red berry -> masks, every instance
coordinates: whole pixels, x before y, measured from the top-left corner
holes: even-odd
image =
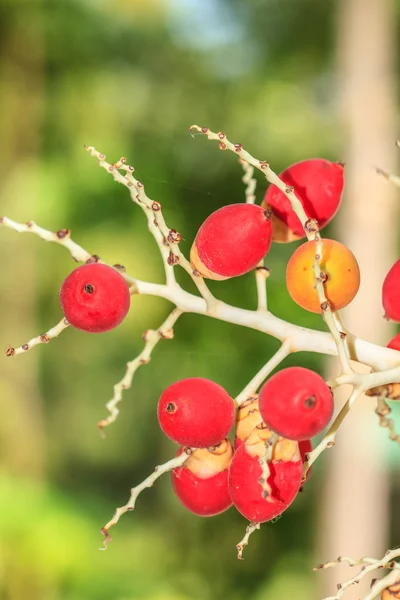
[[[262,423],[256,427],[245,442],[241,444],[234,454],[229,471],[229,484],[231,496],[234,504],[238,511],[247,519],[254,522],[263,522],[268,521],[280,515],[292,502],[300,489],[303,466],[297,442],[280,438],[273,450],[272,459],[269,463],[270,474],[267,481],[271,488],[271,496],[267,498],[264,497],[260,481],[262,470],[259,460],[264,456],[266,451],[265,443],[269,438],[272,432]]]
[[[315,436],[325,428],[331,418],[334,408],[332,391],[320,376],[311,370],[300,367],[289,367],[278,372],[265,383],[260,392],[259,403],[260,412],[264,422],[274,431],[285,438],[293,440],[304,440]]]
[[[393,337],[387,345],[388,348],[394,349],[400,351],[400,333]]]
[[[130,294],[128,285],[123,278],[115,269],[100,263],[93,263],[80,266],[70,273],[63,283],[60,292],[60,301],[63,312],[70,325],[80,330],[92,333],[99,333],[108,331],[118,326],[128,313],[130,305]]]
[[[270,212],[256,205],[242,203],[224,206],[210,215],[199,229],[192,247],[190,257],[192,265],[203,277],[220,280],[245,274],[255,268],[269,250],[272,242],[272,229]]]
[[[232,504],[228,483],[228,470],[233,453],[232,446],[228,438],[221,442],[218,446],[206,449],[198,449],[192,454],[183,466],[173,470],[172,475],[172,482],[174,490],[182,504],[193,513],[200,516],[213,516],[227,510]],[[177,455],[183,451],[181,447]]]
[[[382,289],[382,302],[386,318],[396,322],[400,322],[400,259],[398,259],[389,271],[384,281]]]
[[[201,378],[187,378],[170,385],[162,394],[158,404],[158,418],[161,429],[169,438],[180,445],[199,448],[205,448],[216,445],[226,438],[234,422],[235,414],[234,402],[227,392],[219,385],[207,379]]]
[[[293,164],[283,171],[279,176],[288,186],[293,186],[296,194],[302,203],[308,217],[316,219],[321,229],[334,217],[339,207],[344,184],[343,177],[343,166],[338,163],[333,163],[324,159],[310,159]],[[291,207],[291,203],[282,191],[274,185],[270,185],[263,200],[262,206],[270,209],[273,214],[273,240],[279,242],[288,242],[305,237],[303,226]]]

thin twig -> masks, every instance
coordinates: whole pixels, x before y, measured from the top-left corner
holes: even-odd
[[[243,560],[243,552],[244,548],[248,545],[250,536],[255,530],[259,530],[260,528],[260,523],[250,522],[246,529],[245,535],[242,540],[238,543],[236,547],[237,551],[237,557],[239,560]]]
[[[109,541],[112,539],[109,533],[109,529],[118,523],[121,516],[127,512],[134,510],[137,498],[144,489],[152,487],[155,481],[163,474],[181,466],[185,463],[194,450],[190,448],[184,448],[181,454],[165,463],[156,467],[151,475],[148,476],[145,480],[135,487],[131,489],[129,501],[125,505],[117,509],[113,517],[101,530],[105,538],[103,542],[103,546],[102,550],[106,549]]]
[[[5,216],[0,217],[0,225],[11,229],[19,233],[31,233],[36,235],[46,242],[53,242],[66,248],[70,253],[73,259],[77,262],[97,262],[102,264],[106,264],[96,255],[92,255],[86,250],[71,239],[71,231],[68,229],[63,229],[53,232],[45,229],[39,226],[33,221],[29,221],[25,224],[14,221]],[[124,269],[118,269],[122,276],[129,284],[135,288],[136,284],[136,280],[127,274]],[[121,265],[115,265],[116,269]],[[130,293],[134,293],[133,289]]]
[[[68,321],[64,317],[57,325],[50,329],[45,333],[33,338],[26,343],[19,347],[15,348],[9,345],[6,351],[6,356],[10,357],[16,355],[25,353],[30,350],[34,347],[41,344],[45,344],[49,342],[53,339],[59,336],[69,325]]]
[[[377,174],[382,176],[391,183],[395,185],[396,187],[400,187],[400,177],[396,175],[388,173],[388,172],[376,166],[375,170]]]
[[[178,245],[182,236],[175,230],[168,227],[163,216],[161,204],[147,196],[143,183],[137,180],[133,175],[134,167],[126,164],[126,158],[121,158],[117,163],[111,164],[105,160],[105,155],[99,152],[93,147],[85,147],[89,154],[97,158],[99,165],[113,176],[114,180],[128,188],[132,201],[140,206],[146,214],[149,229],[158,245],[163,260],[166,276],[167,285],[171,287],[177,285],[173,268],[178,263],[190,276],[210,308],[214,308],[218,302],[210,292],[204,280],[193,268],[189,261],[183,255]],[[125,174],[121,174],[121,169]]]
[[[394,569],[395,575],[385,576],[378,585],[374,585],[369,594],[363,600],[373,600],[384,589],[395,582],[398,577],[398,571],[400,564],[394,560],[400,556],[400,548],[398,548],[387,552],[383,558],[379,560],[375,560],[368,557],[363,558],[357,561],[345,557],[341,557],[331,563],[325,563],[325,565],[319,565],[317,569],[335,565],[341,562],[347,562],[351,565],[363,565],[360,571],[353,577],[342,583],[338,584],[338,591],[336,595],[323,599],[326,600],[340,600],[343,596],[348,588],[359,583],[364,577],[373,571],[379,569]]]
[[[114,385],[114,393],[113,398],[105,405],[109,412],[109,416],[99,421],[98,426],[100,430],[114,422],[119,414],[119,410],[117,406],[122,399],[122,395],[124,390],[130,389],[133,379],[135,373],[139,367],[150,362],[152,352],[161,339],[173,339],[173,327],[176,322],[183,312],[175,308],[163,323],[157,330],[148,330],[142,335],[145,342],[144,348],[136,358],[126,364],[126,372],[124,376],[118,383]]]

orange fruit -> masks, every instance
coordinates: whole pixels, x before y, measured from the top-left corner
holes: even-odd
[[[330,303],[332,310],[340,310],[349,304],[355,296],[359,288],[360,282],[360,270],[356,259],[348,248],[336,240],[323,239],[323,251],[320,263],[321,271],[328,277],[324,285],[326,298]],[[322,313],[321,304],[315,286],[315,276],[313,268],[316,251],[316,242],[309,241],[298,247],[288,262],[286,274],[286,284],[290,295],[295,302],[305,309],[315,313]]]

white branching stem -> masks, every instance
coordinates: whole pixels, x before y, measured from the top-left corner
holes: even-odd
[[[145,295],[153,295],[167,299],[174,304],[184,312],[200,314],[263,332],[282,341],[289,338],[291,352],[308,351],[337,356],[338,352],[331,334],[298,326],[275,316],[270,312],[259,312],[236,307],[219,300],[215,309],[210,310],[203,299],[188,292],[177,286],[172,289],[167,286],[136,280],[138,293]],[[348,333],[344,342],[349,359],[371,366],[376,371],[383,371],[370,374],[369,387],[375,387],[374,381],[379,381],[378,386],[395,380],[400,381],[400,363],[398,351],[371,343]],[[360,375],[355,373],[342,377],[340,384],[358,382]],[[386,375],[386,369],[391,369],[390,373]]]
[[[164,339],[173,340],[173,327],[183,312],[178,309],[174,309],[160,327],[156,330],[147,330],[143,335],[143,339],[145,343],[143,350],[136,358],[128,362],[125,375],[118,383],[114,385],[114,397],[105,405],[109,412],[109,416],[101,420],[98,424],[100,430],[114,422],[119,414],[119,410],[117,406],[122,399],[123,391],[131,387],[133,378],[135,373],[139,367],[150,362],[152,352],[160,340]]]
[[[106,539],[103,542],[104,547],[101,549],[106,549],[108,543],[111,539],[109,533],[109,529],[113,526],[117,524],[121,516],[127,512],[134,510],[137,498],[144,489],[152,487],[155,481],[162,475],[170,471],[183,465],[195,449],[185,448],[180,455],[159,466],[155,467],[153,473],[137,486],[131,489],[130,497],[127,503],[123,507],[117,508],[113,517],[101,530]]]
[[[339,556],[336,560],[327,562],[325,563],[321,563],[315,567],[314,566],[314,571],[324,570],[330,568],[332,568],[344,563],[348,564],[351,567],[358,566],[371,565],[375,565],[380,562],[380,559],[365,556],[359,559],[354,559],[350,557],[344,556]],[[394,562],[390,561],[379,567],[387,569],[392,568]]]
[[[326,600],[340,600],[343,596],[348,588],[359,583],[362,579],[375,570],[382,569],[393,569],[390,573],[381,579],[377,580],[372,586],[370,593],[363,600],[373,600],[385,589],[396,582],[400,577],[400,563],[395,560],[400,557],[400,548],[388,551],[382,559],[375,559],[368,557],[364,557],[358,560],[355,560],[348,557],[340,557],[336,560],[318,565],[314,570],[318,570],[333,567],[341,563],[345,562],[352,566],[362,565],[361,570],[356,575],[345,582],[338,584],[338,591],[336,595],[323,599]]]

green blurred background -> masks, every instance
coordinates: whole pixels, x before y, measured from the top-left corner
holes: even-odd
[[[162,203],[167,223],[183,234],[182,249],[188,253],[197,228],[208,214],[226,203],[243,201],[242,172],[235,158],[200,137],[191,138],[187,129],[193,123],[224,131],[278,171],[296,160],[317,156],[340,161],[344,145],[332,92],[334,85],[333,44],[336,4],[328,0],[70,0],[0,0],[0,212],[18,221],[33,220],[52,231],[71,227],[73,239],[108,263],[123,263],[134,277],[162,282],[163,267],[141,211],[131,203],[126,189],[116,184],[83,149],[84,143],[94,146],[112,162],[125,155],[145,184],[148,195]],[[278,346],[277,341],[253,331],[187,314],[176,324],[174,341],[160,342],[149,365],[137,371],[131,391],[125,392],[121,416],[101,440],[95,423],[102,417],[114,383],[122,377],[126,361],[140,353],[142,330],[159,326],[171,307],[159,298],[135,297],[128,317],[119,329],[97,337],[70,329],[48,345],[2,363],[0,387],[0,598],[6,600],[233,600],[270,598],[311,600],[314,584],[316,509],[323,458],[306,488],[283,518],[254,534],[241,564],[236,559],[235,545],[242,537],[247,522],[233,510],[213,519],[200,519],[185,511],[173,495],[168,475],[139,498],[135,512],[122,517],[107,552],[99,552],[101,527],[128,497],[130,487],[141,481],[156,465],[172,457],[176,448],[159,431],[155,409],[160,392],[173,381],[193,375],[214,379],[235,397]],[[0,239],[2,282],[0,288],[1,344],[18,346],[61,320],[57,290],[74,265],[67,251],[33,237],[2,229]],[[309,327],[323,328],[320,318],[295,307],[284,287],[285,264],[294,246],[278,246],[270,252],[269,308],[279,316]],[[254,276],[250,274],[242,278],[209,286],[220,298],[247,308],[256,307]],[[322,356],[300,354],[285,361],[323,371]],[[259,177],[258,202],[265,191],[265,182]],[[184,273],[178,279],[192,289]]]

